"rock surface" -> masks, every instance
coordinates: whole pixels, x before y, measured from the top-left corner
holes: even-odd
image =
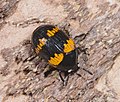
[[[120,59],[120,0],[53,0],[6,0],[1,0],[0,3],[0,59],[0,102],[120,102],[120,64],[119,65]],[[86,48],[86,55],[82,51],[78,57],[78,64],[80,68],[77,72],[70,76],[67,86],[63,87],[61,81],[59,77],[58,72],[55,71],[48,75],[48,77],[44,77],[44,72],[51,67],[43,60],[35,56],[32,50],[30,41],[32,33],[36,27],[43,24],[51,24],[56,25],[65,31],[68,31],[70,36],[74,39],[77,46],[81,47]],[[83,33],[85,35],[82,40]]]

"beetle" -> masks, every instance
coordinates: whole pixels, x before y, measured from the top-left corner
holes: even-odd
[[[44,59],[52,66],[59,71],[60,78],[61,78],[64,83],[65,79],[62,77],[61,73],[64,73],[65,75],[76,71],[78,68],[77,63],[77,59],[78,55],[74,41],[64,32],[57,27],[53,25],[42,25],[40,26],[34,30],[32,37],[32,45],[34,50],[37,55]]]

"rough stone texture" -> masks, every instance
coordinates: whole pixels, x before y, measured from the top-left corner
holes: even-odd
[[[120,63],[119,65],[120,60],[120,56],[117,56],[115,60],[114,61],[114,65],[113,65],[111,70],[109,72],[105,72],[107,73],[101,77],[97,85],[96,86],[96,90],[97,88],[100,92],[101,91],[108,96],[107,99],[109,102],[111,100],[115,102],[119,102],[120,100],[120,90],[119,92],[120,88],[120,77],[119,72],[120,74],[120,68],[119,70],[120,67]]]
[[[120,0],[53,0],[1,0],[0,3],[0,59],[0,102],[63,102],[120,102],[120,77],[119,73],[120,63],[119,65],[120,59]],[[75,40],[77,46],[87,49],[85,54],[81,52],[78,57],[78,61],[80,68],[78,71],[70,76],[67,86],[62,86],[62,83],[59,77],[58,72],[54,71],[45,78],[43,73],[51,67],[42,59],[36,56],[32,50],[30,41],[33,30],[37,27],[43,24],[52,24],[56,25],[65,31],[68,31],[70,36]]]

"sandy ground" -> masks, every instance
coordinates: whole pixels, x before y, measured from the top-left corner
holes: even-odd
[[[0,59],[0,102],[120,102],[120,62],[120,1],[118,0],[1,0],[0,3]],[[78,62],[81,68],[77,72],[70,76],[67,86],[63,87],[61,81],[59,77],[58,72],[53,72],[45,78],[44,73],[50,66],[45,62],[41,59],[37,57],[31,60],[30,59],[34,52],[32,51],[30,42],[32,33],[34,29],[43,24],[51,24],[56,25],[60,28],[65,31],[67,30],[72,38],[74,39],[77,46],[81,46],[88,49],[87,50],[86,54],[81,53],[78,57]],[[84,39],[80,40],[83,33],[87,36]],[[81,69],[84,68],[88,70],[93,74],[91,74]]]

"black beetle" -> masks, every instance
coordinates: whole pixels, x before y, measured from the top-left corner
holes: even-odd
[[[32,37],[32,42],[33,48],[37,55],[43,58],[44,59],[51,65],[59,71],[59,74],[63,82],[64,81],[65,81],[61,74],[61,72],[66,74],[66,73],[68,74],[77,70],[78,69],[77,64],[77,55],[78,57],[76,47],[74,41],[65,33],[61,30],[55,26],[51,25],[43,25],[41,26],[40,26],[34,30]]]

